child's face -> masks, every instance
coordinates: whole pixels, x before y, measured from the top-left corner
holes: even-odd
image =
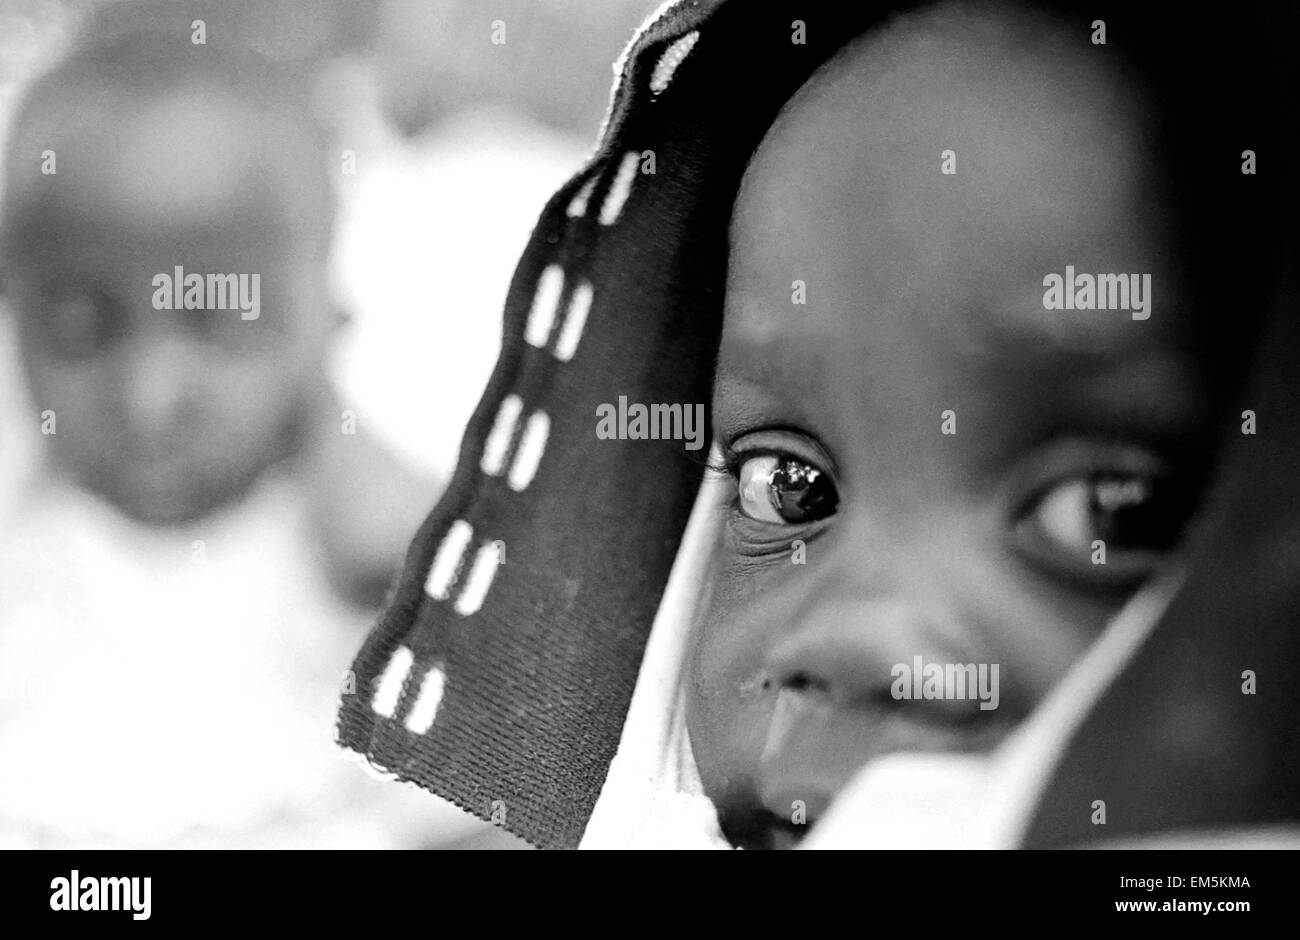
[[[792,803],[802,799],[811,823],[854,770],[889,751],[986,749],[1032,709],[1173,545],[1205,471],[1209,396],[1191,297],[1175,264],[1135,94],[1107,72],[1085,29],[1044,30],[1015,45],[992,25],[953,15],[862,39],[794,98],[754,158],[735,208],[724,333],[713,405],[715,429],[739,482],[715,556],[710,595],[702,606],[688,692],[689,731],[702,778],[731,839],[745,845],[783,845],[797,838]],[[1081,273],[1150,273],[1153,301],[1147,321],[1117,310],[1046,310],[1043,278],[1068,266]],[[982,710],[977,700],[899,700],[892,690],[917,657],[927,664],[999,664],[997,708]],[[955,175],[941,173],[944,150],[955,151]],[[792,303],[796,280],[805,284],[806,303]],[[1096,540],[1105,543],[1105,564],[1094,564]]]
[[[25,366],[35,407],[56,412],[56,433],[47,439],[58,464],[132,516],[161,525],[193,519],[241,494],[260,471],[286,453],[309,391],[317,387],[332,321],[326,309],[324,258],[290,222],[278,184],[290,179],[262,158],[269,128],[244,117],[239,104],[209,92],[178,95],[142,108],[128,104],[99,120],[87,115],[49,130],[57,172],[27,185],[41,188],[39,209],[8,238],[16,250],[9,263]],[[180,266],[186,274],[259,274],[260,308],[256,319],[246,319],[240,309],[155,309],[155,278]]]

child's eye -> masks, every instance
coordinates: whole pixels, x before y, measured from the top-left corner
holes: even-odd
[[[1097,541],[1105,542],[1107,552],[1160,552],[1168,549],[1176,542],[1189,509],[1183,490],[1163,478],[1121,474],[1099,474],[1065,480],[1045,491],[1028,509],[1024,522],[1048,545],[1074,558],[1089,559]]]
[[[115,330],[114,317],[107,303],[101,297],[79,292],[68,292],[55,297],[46,307],[42,320],[42,330],[46,341],[56,354],[67,359],[85,358],[103,349],[112,340]]]
[[[738,458],[738,489],[740,508],[745,515],[757,521],[779,524],[797,524],[815,521],[831,515],[837,510],[838,495],[828,475],[815,466],[792,456],[780,454],[762,454]]]

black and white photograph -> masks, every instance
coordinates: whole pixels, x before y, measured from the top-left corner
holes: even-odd
[[[667,850],[682,882],[746,877],[761,852],[781,894],[826,864],[884,871],[869,888],[914,910],[973,865],[986,871],[966,896],[1022,917],[1049,898],[1057,920],[1205,921],[1227,931],[1281,910],[1300,831],[1300,158],[1296,137],[1300,8],[1290,0],[1246,0],[1221,7],[1054,0],[0,0],[0,868],[4,906],[86,929],[151,921],[189,930],[207,918],[168,872],[312,880],[347,871],[356,892],[446,869],[480,882],[491,871],[534,885],[616,874],[595,852]],[[553,866],[527,854],[436,857],[433,850],[584,850]]]

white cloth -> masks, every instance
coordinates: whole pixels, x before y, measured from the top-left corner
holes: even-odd
[[[691,622],[708,569],[708,560],[720,519],[718,508],[727,483],[710,475],[701,488],[652,629],[617,752],[579,848],[727,848],[712,802],[705,796],[692,753],[686,727],[682,680],[690,645]]]
[[[301,491],[290,480],[268,479],[237,506],[180,530],[164,531],[135,525],[97,498],[61,484],[42,483],[0,527],[0,848],[415,847],[464,834],[475,823],[449,804],[360,775],[333,742],[333,719],[349,660],[371,616],[335,601],[318,570]]]

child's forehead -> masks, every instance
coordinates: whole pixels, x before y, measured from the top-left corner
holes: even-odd
[[[830,353],[887,338],[891,330],[978,358],[1104,354],[1181,336],[1192,319],[1151,158],[1140,96],[1124,87],[1110,65],[1092,61],[1087,30],[1036,25],[1032,40],[959,17],[951,23],[920,22],[857,41],[800,91],[775,124],[747,171],[733,216],[726,335],[761,343],[779,335],[792,342],[822,334]],[[1155,286],[1156,319],[1135,322],[1126,311],[1065,312],[1045,310],[1043,278],[1068,267],[1091,274],[1149,274]]]
[[[787,104],[750,163],[735,214],[740,225],[756,215],[817,216],[846,227],[873,217],[889,218],[895,229],[934,230],[964,235],[998,226],[1008,234],[1027,229],[1036,239],[1054,227],[1067,234],[1072,229],[1105,227],[1119,214],[1135,208],[1156,170],[1150,152],[1154,136],[1147,128],[1141,91],[1126,84],[1109,59],[1094,53],[1084,30],[1062,36],[1058,26],[1044,26],[1033,41],[1012,42],[1001,31],[969,27],[940,29],[922,19],[861,37],[820,70]]]
[[[772,395],[783,402],[828,408],[838,398],[861,405],[893,396],[916,400],[984,399],[1006,409],[1034,398],[1044,386],[1072,382],[1104,399],[1108,388],[1133,396],[1183,402],[1189,377],[1202,371],[1201,316],[1173,240],[1143,118],[1145,105],[1104,60],[1093,61],[1087,30],[1036,24],[1030,37],[960,15],[947,24],[926,21],[857,42],[794,96],[750,164],[733,215],[718,391],[733,406]],[[1129,309],[1049,309],[1044,278],[1071,274],[1122,276],[1150,305],[1149,319],[1135,319]]]
[[[253,112],[248,103],[210,88],[183,87],[138,99],[119,87],[80,97],[74,87],[55,92],[49,108],[24,135],[29,144],[55,153],[57,172],[46,174],[31,168],[10,175],[12,205],[32,208],[17,215],[27,227],[66,237],[100,238],[107,234],[119,239],[145,241],[152,237],[199,238],[214,232],[237,232],[241,238],[256,239],[259,232],[288,234],[294,226],[293,212],[303,213],[309,204],[303,179],[314,175],[304,161],[313,155],[309,143],[290,121],[273,128],[267,116]],[[316,215],[327,212],[317,204]]]
[[[158,215],[161,219],[200,219],[228,211],[234,202],[259,180],[255,168],[256,150],[250,145],[249,128],[233,105],[216,101],[201,102],[182,97],[161,102],[124,120],[77,135],[88,148],[102,148],[102,171],[87,179],[112,206],[144,216]]]

